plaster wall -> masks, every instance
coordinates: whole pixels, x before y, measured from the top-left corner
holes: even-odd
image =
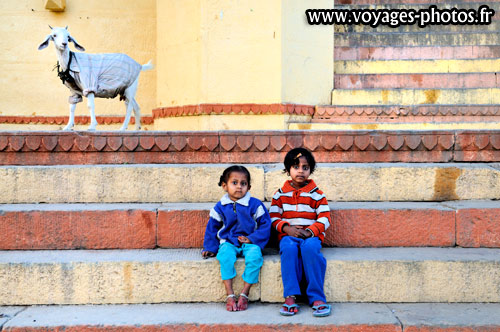
[[[158,84],[157,107],[163,107],[207,103],[263,103],[330,104],[333,85],[333,26],[309,26],[304,13],[307,8],[333,8],[333,0],[322,0],[311,2],[296,0],[244,0],[236,2],[229,0],[185,0],[182,6],[175,0],[158,0],[158,56],[162,62],[158,71]]]

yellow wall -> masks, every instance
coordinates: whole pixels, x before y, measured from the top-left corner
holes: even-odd
[[[324,104],[331,104],[331,92],[333,88],[333,78],[334,74],[333,57],[334,48],[333,35],[333,25],[327,26],[319,25],[309,25],[304,14],[306,9],[315,8],[332,9],[334,4],[334,0],[317,0],[313,1],[295,0],[283,0],[282,5],[282,24],[281,59],[282,66],[281,73],[281,83],[282,87],[281,102],[313,105]]]
[[[158,60],[157,67],[157,94],[156,107],[162,107],[195,104],[199,103],[201,88],[201,40],[200,35],[201,19],[200,4],[202,0],[157,0],[157,56]]]
[[[330,104],[333,85],[333,26],[308,26],[304,13],[306,8],[333,8],[333,0],[317,0],[313,3],[302,0],[189,0],[182,1],[182,5],[176,0],[158,0],[158,57],[163,62],[158,72],[158,107],[162,107],[208,103],[271,103]]]
[[[126,53],[142,64],[152,59],[156,64],[156,0],[66,0],[66,11],[57,13],[44,9],[44,0],[1,0],[0,8],[0,115],[21,115],[64,116],[68,115],[68,102],[69,90],[62,84],[53,68],[57,60],[53,44],[41,51],[36,50],[38,46],[51,31],[47,25],[58,26],[69,26],[70,34],[90,53],[111,53],[115,52]],[[141,72],[137,100],[144,114],[151,114],[151,110],[156,107],[156,71]],[[124,115],[125,106],[117,98],[113,100],[103,99],[96,99],[96,115]],[[89,115],[84,101],[77,106],[76,115]]]

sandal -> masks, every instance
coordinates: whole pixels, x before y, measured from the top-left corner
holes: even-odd
[[[243,293],[241,293],[238,302],[237,307],[238,305],[238,311],[243,311],[247,309],[248,305],[248,301],[249,299],[247,295]],[[240,305],[240,301],[245,301],[244,308],[243,305]]]
[[[233,294],[231,294],[227,296],[225,300],[226,302],[226,310],[229,311],[237,311],[238,309],[236,301],[236,296]],[[236,310],[231,310],[233,309],[233,305],[232,305],[227,302],[229,298],[232,298],[236,306]]]
[[[291,305],[284,303],[279,311],[281,315],[286,316],[292,316],[296,314],[297,312],[290,310],[296,308],[297,308],[297,311],[298,311],[299,307],[296,303],[290,304]],[[295,301],[295,296],[290,296],[286,298],[293,298]],[[286,311],[285,309],[286,307]]]
[[[314,309],[313,316],[318,317],[325,317],[330,315],[331,313],[331,305],[324,303],[325,304],[320,304],[316,306],[312,306],[313,311]]]

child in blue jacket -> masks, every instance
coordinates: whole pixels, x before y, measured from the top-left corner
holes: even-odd
[[[205,232],[202,256],[206,258],[216,256],[220,263],[221,275],[227,293],[226,306],[227,311],[242,311],[247,309],[249,292],[252,285],[258,282],[260,269],[263,263],[262,250],[268,242],[270,236],[271,220],[268,211],[260,200],[252,197],[249,192],[250,186],[250,172],[243,166],[232,166],[224,170],[218,184],[227,192],[210,212],[210,217]],[[232,279],[236,276],[235,263],[238,256],[245,256],[245,269],[243,274],[244,286],[237,302],[232,285]]]

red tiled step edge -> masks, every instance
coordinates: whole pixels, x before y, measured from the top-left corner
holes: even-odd
[[[0,124],[4,123],[7,124],[35,124],[58,125],[63,125],[67,124],[69,120],[69,116],[0,116]],[[96,119],[99,124],[121,124],[124,120],[124,116],[96,116]],[[75,124],[80,125],[90,124],[90,116],[75,116]],[[151,124],[155,121],[152,116],[141,116],[141,124]],[[131,116],[130,124],[135,124],[135,118]]]
[[[255,115],[262,114],[279,114],[302,115],[312,115],[314,112],[314,106],[309,105],[287,104],[199,104],[197,105],[191,105],[167,107],[158,108],[153,110],[153,117],[156,118],[191,115],[226,114],[251,114]]]
[[[452,74],[334,74],[334,87],[337,89],[396,89],[400,88],[411,89],[427,88],[425,89],[478,88],[496,88],[500,87],[500,82],[497,78],[497,73],[464,73]]]
[[[448,59],[471,59],[496,58],[500,58],[500,46],[493,46],[485,45],[483,46],[445,46],[441,47],[435,46],[395,47],[388,46],[386,47],[334,47],[334,60],[425,60]]]
[[[0,165],[29,165],[147,163],[281,163],[288,150],[297,147],[304,147],[314,152],[317,162],[441,162],[464,161],[500,161],[500,131],[444,131],[233,131],[211,132],[91,132],[0,132]]]
[[[2,232],[0,239],[0,250],[77,249],[142,249],[159,247],[168,248],[202,248],[204,231],[209,217],[209,210],[214,205],[210,203],[194,204],[171,204],[163,205],[119,204],[101,205],[97,204],[35,205],[0,205],[0,228]],[[413,203],[330,203],[333,222],[326,235],[324,246],[357,247],[380,247],[397,246],[414,247],[425,246],[500,247],[500,202],[473,202]],[[270,247],[277,245],[271,241]]]
[[[315,115],[312,120],[313,123],[357,123],[364,124],[377,122],[392,123],[413,123],[424,122],[428,123],[445,122],[496,122],[500,121],[500,105],[471,106],[469,105],[436,105],[425,104],[421,105],[409,106],[404,105],[384,106],[317,106]]]
[[[146,124],[153,124],[155,119],[165,117],[195,115],[210,114],[280,114],[303,115],[312,115],[314,112],[314,106],[309,105],[289,104],[200,104],[196,105],[189,105],[157,108],[152,111],[152,116],[141,116],[141,123]],[[69,116],[4,116],[0,115],[0,123],[15,124],[53,124],[64,125],[69,121]],[[99,124],[121,124],[124,120],[124,116],[97,116],[96,118]],[[90,116],[75,116],[75,124],[86,124],[90,123]],[[130,124],[135,124],[135,118],[132,116]]]

